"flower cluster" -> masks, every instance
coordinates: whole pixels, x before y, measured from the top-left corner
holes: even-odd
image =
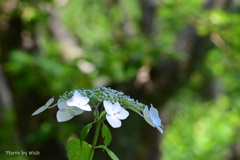
[[[84,111],[88,111],[97,110],[99,106],[93,102],[103,102],[103,106],[105,110],[106,119],[113,128],[117,128],[121,126],[121,120],[125,119],[129,116],[129,112],[125,109],[130,109],[136,112],[144,118],[152,127],[156,127],[161,133],[163,133],[161,121],[159,117],[157,109],[152,106],[148,110],[148,106],[141,103],[125,95],[121,92],[109,88],[103,87],[99,87],[95,90],[85,89],[78,90],[74,90],[69,92],[65,92],[58,100],[57,104],[50,106],[53,102],[54,98],[49,99],[46,104],[35,111],[32,115],[36,115],[47,109],[57,105],[59,109],[56,115],[58,122],[63,122],[67,121],[71,119],[75,116],[82,114]],[[90,101],[94,105],[93,109],[89,104]]]

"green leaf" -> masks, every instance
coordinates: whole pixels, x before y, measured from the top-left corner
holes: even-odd
[[[110,157],[113,159],[111,160],[119,160],[117,156],[109,149],[105,146],[105,149]]]
[[[98,119],[102,119],[106,114],[106,111],[105,111],[101,112],[101,113]]]
[[[104,145],[100,145],[95,148],[103,148],[105,151],[106,149],[106,151],[111,158],[113,160],[119,160],[119,158],[109,149],[105,146]]]
[[[80,141],[79,139],[76,139],[68,141],[66,148],[68,152],[68,159],[71,160],[86,160],[88,158],[90,151],[91,147],[87,142],[83,141],[82,144],[83,145],[80,145]]]
[[[80,142],[82,146],[82,143],[85,139],[90,130],[92,126],[93,122],[90,123],[85,126],[84,127],[81,131],[80,134]]]
[[[105,146],[107,146],[111,143],[112,137],[111,132],[107,126],[107,124],[106,126],[103,122],[102,131],[101,129],[103,140],[104,138],[104,142]]]

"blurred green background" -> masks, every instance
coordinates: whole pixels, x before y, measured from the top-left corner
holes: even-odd
[[[240,160],[240,85],[239,81],[240,75],[240,3],[236,0],[134,0],[45,0],[38,1],[31,0],[0,0],[0,7],[0,141],[0,159],[7,160],[32,160],[37,159],[62,160],[67,159],[65,145],[68,139],[77,137],[81,128],[91,120],[91,115],[81,115],[68,122],[57,124],[56,117],[57,108],[46,111],[32,118],[31,114],[53,96],[57,97],[67,91],[80,88],[95,88],[99,86],[110,86],[148,105],[152,104],[159,109],[159,113],[164,125],[164,133],[161,135],[136,114],[131,112],[129,117],[119,129],[112,129],[113,135],[113,141],[109,148],[114,151],[120,159],[131,160],[221,160]],[[110,158],[100,150],[95,158],[98,160]],[[35,156],[27,156],[21,155],[21,151],[35,151]],[[20,155],[7,155],[7,151],[20,152]],[[91,136],[87,138],[91,141]]]

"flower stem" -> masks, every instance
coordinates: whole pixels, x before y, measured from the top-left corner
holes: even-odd
[[[92,160],[93,159],[94,151],[95,147],[97,143],[97,141],[99,134],[101,126],[102,120],[98,119],[100,120],[97,121],[96,128],[95,132],[94,137],[91,148],[88,158],[88,160]]]

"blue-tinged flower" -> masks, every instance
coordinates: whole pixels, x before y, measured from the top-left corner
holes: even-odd
[[[86,111],[90,111],[92,110],[90,106],[88,105],[89,99],[89,98],[83,96],[76,90],[75,89],[73,97],[68,100],[67,103],[68,106],[74,106]]]
[[[32,115],[32,116],[35,115],[36,115],[42,112],[48,108],[53,102],[54,101],[54,97],[53,97],[47,101],[46,104],[36,110]]]
[[[75,116],[80,114],[84,112],[83,110],[77,107],[73,106],[68,106],[66,102],[68,101],[58,101],[58,107],[59,109],[56,116],[57,116],[57,120],[58,122],[62,122],[67,121],[71,119]]]
[[[159,117],[158,110],[151,105],[150,109],[149,111],[147,106],[146,105],[143,111],[143,115],[145,120],[153,127],[156,127],[162,134],[163,132],[162,126],[163,127],[161,123],[161,119]]]
[[[129,112],[122,107],[121,107],[119,103],[117,102],[113,104],[109,101],[104,100],[103,105],[104,103],[104,107],[107,113],[106,116],[106,118],[109,123],[113,128],[117,128],[121,126],[121,120],[123,120],[127,118],[129,114]]]

